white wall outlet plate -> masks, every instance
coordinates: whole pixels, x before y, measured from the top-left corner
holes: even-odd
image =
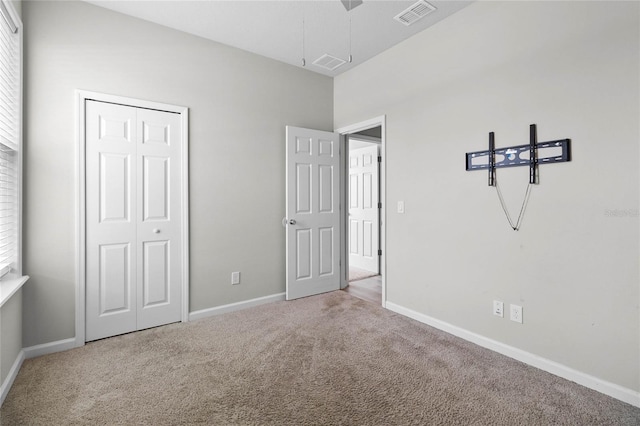
[[[232,272],[231,277],[231,284],[234,285],[240,284],[240,272]]]
[[[397,204],[397,213],[405,213],[405,206],[404,201],[398,201]]]
[[[510,319],[515,322],[522,323],[523,323],[523,310],[522,306],[511,304],[510,307]]]
[[[493,314],[500,317],[504,317],[504,304],[502,301],[494,300],[493,303]]]

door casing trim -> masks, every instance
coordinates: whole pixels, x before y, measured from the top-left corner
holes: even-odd
[[[381,158],[380,171],[380,201],[382,204],[382,208],[380,212],[380,248],[382,251],[380,262],[380,271],[382,280],[382,306],[386,308],[386,279],[387,275],[386,262],[386,210],[387,206],[386,201],[386,115],[382,115],[374,118],[336,129],[335,133],[340,133],[341,171],[340,175],[341,203],[345,207],[341,213],[341,228],[340,232],[341,244],[341,263],[342,267],[341,276],[341,288],[345,288],[348,284],[348,257],[346,248],[347,246],[347,217],[348,213],[347,204],[346,176],[347,170],[346,136],[365,130],[380,126],[381,128],[381,139],[380,154]]]
[[[85,125],[86,111],[85,106],[86,100],[92,100],[140,108],[144,108],[180,114],[181,120],[182,154],[181,171],[181,206],[182,220],[180,226],[182,236],[181,240],[182,250],[181,266],[182,270],[181,309],[181,320],[186,323],[189,319],[189,212],[188,127],[188,117],[189,111],[187,107],[167,104],[83,90],[75,90],[76,167],[76,289],[75,335],[74,340],[75,348],[85,345],[85,297],[86,275],[86,157],[85,146],[86,142]]]

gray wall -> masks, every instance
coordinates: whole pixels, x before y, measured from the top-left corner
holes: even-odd
[[[333,126],[333,83],[331,79],[281,63],[80,2],[29,2],[24,3],[23,12],[26,29],[25,48],[26,153],[24,270],[31,278],[24,288],[24,347],[73,337],[75,308],[75,176],[74,89],[82,89],[190,107],[190,175],[191,265],[190,310],[194,311],[284,292],[284,235],[280,222],[284,214],[284,127],[290,125],[331,130]],[[242,271],[242,284],[232,287],[230,281],[231,271]]]
[[[639,240],[639,51],[639,4],[635,2],[478,2],[334,80],[335,128],[387,114],[387,295],[390,302],[635,391],[640,391]],[[572,162],[540,166],[540,184],[533,188],[520,232],[510,229],[493,188],[487,186],[487,172],[465,172],[462,156],[467,152],[486,149],[489,131],[495,131],[497,148],[528,143],[528,125],[536,122],[540,141],[571,137],[573,148]],[[498,179],[512,216],[517,216],[528,179],[528,168],[498,169]],[[504,300],[507,313],[509,302],[524,307],[522,325],[492,315],[492,299]],[[397,214],[394,207],[399,199],[406,202],[406,214]]]

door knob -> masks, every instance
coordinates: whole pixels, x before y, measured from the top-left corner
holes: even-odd
[[[288,225],[295,225],[296,223],[297,222],[293,219],[290,219],[290,220],[286,218],[283,218],[282,222],[282,226],[285,227]]]
[[[154,228],[153,231],[153,233],[157,233],[156,234],[160,233],[160,229],[156,228]]]

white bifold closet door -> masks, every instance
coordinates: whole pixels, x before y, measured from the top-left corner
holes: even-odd
[[[179,114],[87,100],[86,105],[86,311],[86,340],[90,341],[106,337],[179,321],[181,317],[181,200],[181,123]]]

